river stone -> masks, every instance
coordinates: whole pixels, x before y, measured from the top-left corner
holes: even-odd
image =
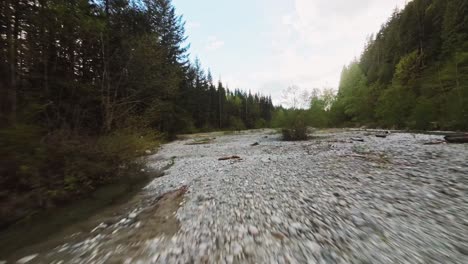
[[[17,261],[18,264],[24,264],[29,262],[34,259],[39,255],[37,254],[32,254],[34,255],[30,255],[22,258]]]
[[[251,225],[251,226],[248,227],[248,230],[251,235],[254,236],[258,235],[259,232],[257,228],[256,227]]]
[[[242,249],[241,245],[237,242],[233,242],[232,246],[231,247],[232,252],[234,256],[237,256],[241,254],[242,253]]]
[[[280,224],[282,222],[280,218],[276,216],[275,216],[271,217],[271,219],[272,223],[276,224]]]

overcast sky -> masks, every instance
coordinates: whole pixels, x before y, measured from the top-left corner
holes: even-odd
[[[183,15],[186,25],[186,29],[191,45],[191,58],[199,57],[204,67],[209,67],[215,79],[219,78],[232,89],[237,88],[270,94],[276,104],[281,103],[281,91],[291,85],[296,85],[303,89],[308,89],[328,87],[337,88],[342,67],[361,54],[368,35],[378,31],[397,6],[402,8],[408,0],[235,0],[173,0],[178,13]]]

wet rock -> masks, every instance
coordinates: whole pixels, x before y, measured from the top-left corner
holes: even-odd
[[[128,218],[133,220],[134,219],[138,216],[137,215],[135,212],[133,212],[129,214],[128,217]]]
[[[29,263],[39,255],[37,254],[32,254],[34,255],[30,255],[22,258],[17,261],[16,263],[21,264]]]

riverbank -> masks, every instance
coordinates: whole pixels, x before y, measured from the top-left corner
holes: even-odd
[[[274,130],[244,131],[227,135],[217,134],[196,135],[164,145],[156,155],[147,159],[148,165],[156,169],[163,167],[172,159],[174,164],[165,175],[150,182],[139,195],[143,199],[116,214],[114,223],[101,222],[88,230],[83,237],[71,242],[64,237],[60,246],[46,250],[32,250],[9,260],[15,261],[21,257],[35,257],[28,263],[48,263],[63,261],[67,263],[128,262],[175,263],[179,262],[256,263],[286,262],[311,263],[421,263],[425,262],[466,263],[468,259],[466,241],[468,176],[468,147],[462,144],[425,144],[442,140],[443,136],[405,133],[391,133],[383,137],[376,137],[373,131],[317,130],[308,141],[284,142]],[[163,233],[153,225],[160,228],[172,223]]]

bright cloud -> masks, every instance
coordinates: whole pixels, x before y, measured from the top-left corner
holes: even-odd
[[[210,51],[217,50],[224,46],[225,42],[224,41],[219,39],[215,36],[212,36],[208,37],[208,42],[206,46],[206,50]]]
[[[223,81],[227,82],[230,88],[239,88],[271,95],[275,103],[281,103],[281,91],[292,85],[311,91],[315,88],[337,88],[342,68],[362,53],[366,41],[369,35],[378,31],[391,15],[396,6],[403,8],[407,0],[361,0],[357,1],[343,0],[241,0],[233,1],[221,0],[189,1],[175,0],[177,8],[184,7],[180,12],[190,21],[200,21],[204,26],[188,32],[192,46],[192,55],[200,58],[203,64],[211,68],[213,76],[221,76]],[[206,14],[207,9],[211,10],[210,15]]]

